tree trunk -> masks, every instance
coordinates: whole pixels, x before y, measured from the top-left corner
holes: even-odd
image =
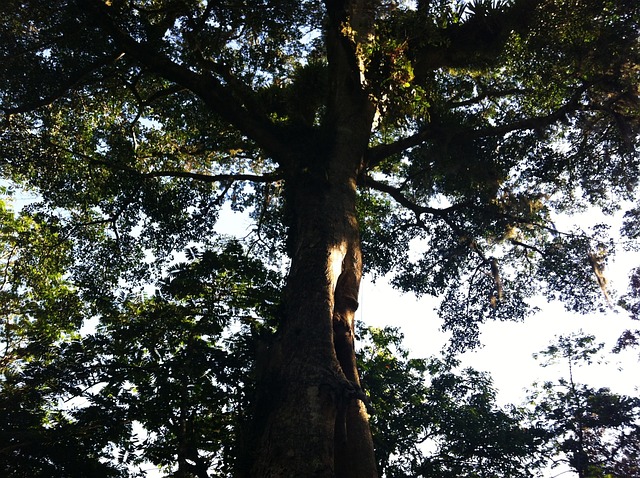
[[[250,477],[323,477],[372,478],[376,476],[372,441],[355,361],[354,340],[354,321],[362,269],[358,227],[355,210],[357,169],[361,158],[353,158],[353,152],[332,150],[331,160],[317,158],[300,169],[298,176],[290,180],[289,202],[292,209],[292,260],[285,298],[285,314],[277,341],[271,352],[270,363],[262,392],[257,414],[265,413]]]
[[[296,162],[295,173],[287,179],[287,202],[291,213],[290,232],[290,252],[292,260],[285,293],[285,313],[277,341],[271,352],[267,383],[263,382],[259,407],[264,408],[265,418],[261,425],[250,477],[312,477],[373,478],[377,476],[372,440],[357,371],[354,346],[354,322],[362,270],[361,250],[356,212],[356,183],[369,135],[373,113],[365,97],[361,94],[359,107],[352,107],[350,115],[336,116],[322,135],[311,135],[306,150]]]
[[[377,478],[372,439],[356,366],[354,343],[354,322],[362,271],[361,251],[356,211],[356,184],[368,143],[375,110],[363,85],[363,64],[359,57],[357,42],[346,33],[345,22],[351,22],[359,38],[368,35],[373,11],[368,0],[326,1],[328,20],[325,32],[329,70],[327,107],[322,125],[303,138],[292,159],[281,162],[287,170],[286,186],[287,204],[291,215],[289,237],[291,264],[285,295],[285,312],[276,343],[272,348],[268,370],[260,386],[257,414],[265,413],[254,442],[256,450],[249,473],[251,477],[289,478],[300,477]]]

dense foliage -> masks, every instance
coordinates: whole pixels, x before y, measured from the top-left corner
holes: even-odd
[[[273,300],[282,279],[248,258],[237,242],[231,240],[220,251],[188,249],[183,261],[172,265],[153,294],[122,294],[94,331],[78,334],[70,324],[66,338],[62,325],[30,318],[29,288],[16,289],[12,324],[4,323],[3,334],[7,341],[3,359],[3,385],[0,395],[4,417],[0,448],[3,476],[136,476],[153,467],[187,471],[195,476],[231,476],[237,453],[235,446],[242,435],[255,380],[254,362],[270,333],[270,325],[278,312]],[[497,409],[490,381],[483,375],[469,369],[458,377],[444,361],[408,359],[397,330],[361,330],[365,345],[359,354],[365,387],[369,396],[381,471],[388,476],[414,476],[428,468],[443,476],[459,476],[485,468],[509,476],[536,451],[534,437],[519,429],[518,416]],[[26,214],[16,218],[5,209],[5,239],[13,249],[6,275],[12,274],[36,251],[35,259],[43,254],[49,231],[36,229]],[[24,269],[19,275],[28,283],[49,269]],[[419,446],[426,441],[437,443],[438,452],[424,457]],[[59,288],[70,289],[70,283],[48,283],[46,291],[52,294]],[[485,450],[488,432],[500,437],[501,444],[492,440],[489,451]],[[64,318],[68,306],[57,306]],[[45,340],[41,333],[58,334]],[[49,277],[55,277],[55,263]]]
[[[34,476],[67,477],[102,476],[147,476],[150,470],[161,468],[172,476],[231,477],[255,390],[255,361],[272,332],[279,305],[273,301],[282,279],[250,258],[235,240],[227,240],[219,250],[190,249],[163,274],[153,294],[143,291],[121,295],[95,329],[79,334],[75,325],[36,319],[32,287],[23,286],[40,280],[39,297],[65,290],[67,302],[56,307],[67,320],[70,304],[79,304],[71,286],[55,271],[65,257],[63,253],[34,269],[28,261],[43,260],[52,234],[24,213],[17,217],[5,208],[3,235],[7,252],[6,278],[20,270],[21,281],[7,279],[7,283],[22,286],[2,291],[13,296],[10,322],[3,323],[3,383],[0,400],[4,423],[0,435],[0,469],[6,477]],[[531,399],[535,409],[498,406],[490,377],[484,372],[460,368],[455,358],[410,359],[397,329],[360,329],[359,364],[368,401],[380,473],[388,477],[436,476],[539,477],[547,464],[567,463],[582,476],[632,477],[637,475],[640,406],[639,399],[573,382],[574,368],[589,364],[603,347],[590,336],[562,337],[540,354],[546,366],[565,361],[569,377],[539,385]]]
[[[567,374],[555,381],[549,381],[538,385],[532,398],[535,404],[534,419],[541,427],[549,430],[551,439],[548,454],[554,457],[554,466],[565,463],[581,478],[601,477],[630,478],[640,476],[640,399],[618,394],[608,388],[597,389],[576,381],[574,376],[577,369],[587,366],[597,359],[605,344],[595,342],[595,336],[578,333],[560,338],[537,356],[543,359],[542,366],[548,366],[559,361],[565,363]]]
[[[292,476],[296,473],[371,478],[375,463],[386,476],[527,476],[542,460],[537,451],[550,439],[579,473],[637,474],[597,438],[606,435],[618,444],[638,422],[635,400],[565,381],[544,389],[538,412],[556,427],[527,426],[524,410],[498,408],[489,378],[476,370],[456,370],[454,359],[409,360],[393,331],[370,331],[358,357],[362,384],[355,369],[354,318],[362,272],[388,277],[401,290],[442,297],[439,315],[452,336],[451,353],[479,344],[479,325],[488,320],[523,320],[532,311],[528,300],[537,294],[562,301],[571,311],[588,312],[619,305],[638,316],[638,273],[632,275],[630,292],[620,298],[608,285],[604,265],[621,244],[618,233],[596,223],[591,229],[560,230],[556,217],[593,208],[608,213],[626,211],[621,238],[633,248],[638,236],[638,134],[640,126],[640,3],[611,0],[424,0],[226,1],[184,0],[5,0],[0,7],[0,174],[5,182],[35,196],[26,207],[0,207],[0,331],[1,471],[19,476],[123,476],[141,474],[150,462],[172,476]],[[225,237],[217,220],[231,208],[252,221],[241,238]],[[626,331],[618,348],[638,343],[638,331]],[[638,451],[626,442],[618,447],[627,458]],[[364,403],[370,408],[375,460]],[[598,410],[606,408],[622,415],[615,419]]]

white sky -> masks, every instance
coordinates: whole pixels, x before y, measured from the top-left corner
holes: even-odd
[[[544,349],[553,341],[555,336],[583,330],[596,336],[597,342],[605,342],[605,351],[611,350],[621,332],[628,328],[639,328],[640,324],[631,320],[623,313],[612,312],[585,316],[566,312],[560,303],[541,304],[542,311],[523,322],[489,322],[481,326],[483,348],[463,354],[463,365],[490,372],[499,393],[498,398],[501,403],[523,404],[526,397],[525,388],[530,388],[535,380],[555,379],[567,371],[561,367],[542,368],[531,355]],[[447,335],[440,331],[440,322],[435,311],[436,301],[427,297],[418,300],[412,294],[401,294],[386,283],[380,282],[373,284],[366,279],[362,285],[359,318],[369,325],[377,327],[388,325],[399,327],[404,334],[404,344],[414,357],[426,357],[438,354],[446,344]],[[617,392],[633,395],[638,393],[638,378],[640,374],[639,351],[631,350],[625,353],[609,356],[610,365],[594,366],[579,370],[576,379],[597,387],[608,387]]]
[[[567,377],[566,366],[561,365],[542,368],[532,355],[546,348],[556,337],[581,330],[596,336],[597,342],[605,342],[604,352],[610,352],[622,330],[640,328],[640,323],[629,319],[626,314],[611,312],[604,314],[580,315],[567,312],[560,303],[539,303],[541,311],[523,322],[489,322],[481,326],[481,340],[484,345],[480,349],[464,354],[462,365],[490,373],[497,391],[497,399],[500,405],[510,404],[521,405],[526,403],[527,389],[531,389],[534,382],[554,381],[561,377]],[[440,331],[440,323],[435,310],[438,301],[428,297],[417,300],[413,294],[401,294],[385,282],[380,281],[375,284],[365,278],[361,291],[359,318],[371,326],[382,327],[389,325],[399,327],[404,334],[404,345],[415,358],[424,358],[438,354],[446,344],[447,335]],[[585,383],[597,388],[606,387],[618,393],[634,396],[639,394],[640,363],[638,350],[629,350],[617,355],[608,354],[608,364],[596,365],[574,369],[574,379],[579,383]],[[562,464],[557,467],[544,470],[544,478],[574,478],[578,476]],[[621,260],[629,266],[640,265],[639,253],[631,261]]]

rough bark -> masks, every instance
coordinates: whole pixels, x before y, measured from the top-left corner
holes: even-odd
[[[288,477],[295,476],[372,478],[377,476],[372,441],[355,362],[354,339],[354,323],[362,266],[356,210],[356,183],[368,139],[373,112],[364,95],[359,95],[359,105],[353,104],[349,114],[332,115],[331,125],[299,161],[295,175],[288,180],[288,200],[292,218],[290,234],[292,263],[287,285],[285,317],[276,346],[271,355],[268,401],[263,399],[268,416],[263,424],[251,477]]]
[[[355,361],[354,326],[362,268],[359,233],[356,215],[356,181],[361,172],[375,110],[364,88],[362,64],[359,58],[360,43],[366,40],[373,17],[373,1],[326,1],[328,19],[325,33],[329,66],[329,89],[326,114],[322,126],[307,138],[308,142],[288,164],[287,199],[291,215],[290,231],[291,265],[285,297],[285,314],[277,342],[271,351],[270,364],[260,401],[266,416],[261,425],[250,477],[314,477],[373,478],[377,476],[372,440]],[[356,33],[356,39],[348,34],[347,21]]]
[[[330,148],[318,151],[317,156],[290,181],[289,202],[292,209],[292,263],[287,285],[285,315],[278,339],[271,352],[270,363],[263,387],[260,405],[266,415],[260,434],[250,476],[290,477],[301,476],[365,478],[376,477],[373,447],[355,361],[354,342],[354,320],[362,268],[358,226],[355,213],[356,179],[362,154],[334,137]]]

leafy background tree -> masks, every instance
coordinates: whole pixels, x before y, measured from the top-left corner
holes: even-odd
[[[489,320],[522,320],[530,314],[529,298],[542,294],[582,313],[617,302],[602,270],[617,244],[605,229],[559,231],[553,215],[595,207],[609,213],[637,200],[638,64],[638,5],[611,1],[534,0],[455,2],[434,0],[412,3],[365,0],[246,2],[92,0],[8,1],[0,7],[1,174],[40,197],[25,213],[58,234],[59,242],[37,248],[36,261],[58,247],[67,262],[49,266],[74,302],[52,330],[41,371],[27,360],[16,379],[51,372],[52,385],[32,408],[42,428],[61,399],[69,404],[55,423],[120,423],[86,443],[97,461],[112,448],[122,457],[104,472],[125,473],[126,466],[147,458],[177,476],[234,473],[238,476],[376,476],[376,463],[391,470],[387,451],[376,457],[355,352],[355,317],[362,274],[387,275],[402,290],[442,297],[440,316],[452,335],[452,352],[479,344],[479,325]],[[463,402],[459,412],[481,414],[475,432],[481,433],[485,422],[517,432],[515,411],[496,410],[488,382],[469,389],[465,382],[476,373],[449,376],[442,387]],[[38,306],[56,318],[57,282],[19,285],[41,269],[17,275],[7,287],[26,340]],[[445,416],[431,415],[439,453],[449,456],[449,441],[471,466],[494,456],[476,446],[461,447]],[[253,218],[253,228],[240,248],[215,231],[224,204]],[[637,237],[638,217],[632,204],[622,232],[631,242]],[[466,473],[457,462],[441,463],[442,473]],[[36,308],[20,304],[34,286]],[[149,432],[136,446],[134,423]],[[272,288],[268,274],[284,275],[284,283]],[[94,324],[96,333],[78,334],[82,322]],[[634,311],[633,295],[625,304]]]
[[[538,452],[542,444],[546,443],[544,431],[526,427],[524,412],[512,406],[500,407],[496,402],[495,392],[489,374],[469,368],[460,369],[458,360],[433,357],[427,360],[411,358],[402,346],[402,335],[394,328],[378,329],[362,329],[364,345],[359,355],[363,381],[370,398],[374,439],[381,474],[391,477],[430,476],[454,477],[469,476],[535,476],[540,464]]]
[[[63,354],[66,342],[79,339],[78,331],[86,313],[85,306],[72,284],[65,279],[65,273],[70,264],[70,246],[56,223],[44,220],[41,216],[27,213],[15,215],[10,205],[3,200],[0,204],[1,225],[2,285],[1,291],[2,319],[0,326],[2,352],[0,364],[0,412],[3,424],[0,430],[0,469],[6,476],[124,476],[112,461],[111,448],[117,442],[118,436],[98,422],[76,420],[71,410],[61,407],[59,401],[67,397],[64,389],[74,380],[63,370],[56,370],[55,365]]]
[[[538,385],[532,397],[535,408],[533,418],[540,428],[548,430],[551,437],[552,459],[555,465],[565,462],[582,478],[591,477],[632,477],[639,476],[640,399],[618,394],[607,388],[596,389],[576,381],[575,376],[577,369],[587,366],[597,359],[605,344],[596,342],[594,336],[580,333],[561,337],[538,355],[542,362],[542,366],[548,366],[559,361],[565,365],[567,374],[553,382],[549,381]]]

